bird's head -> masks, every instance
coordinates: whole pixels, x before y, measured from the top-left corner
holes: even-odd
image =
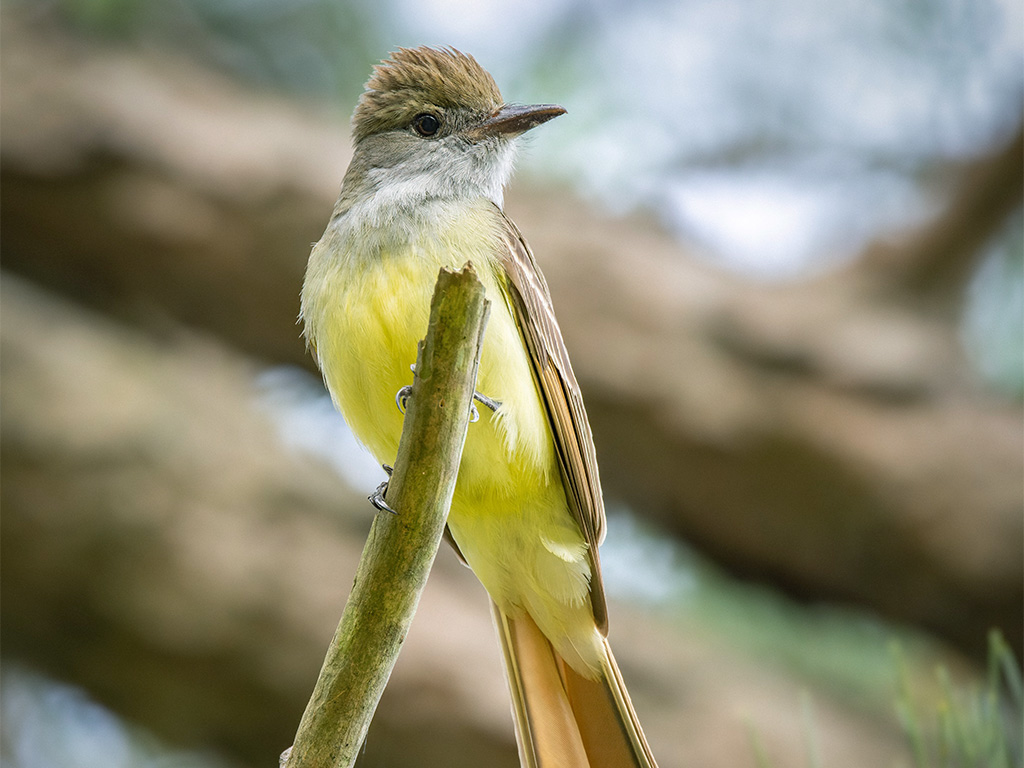
[[[482,195],[500,204],[502,189],[511,173],[515,152],[515,138],[566,111],[555,105],[506,105],[491,75],[471,57],[450,48],[399,49],[374,69],[353,115],[355,154],[350,174],[356,172],[362,191],[393,195],[397,204],[431,198],[442,199]]]

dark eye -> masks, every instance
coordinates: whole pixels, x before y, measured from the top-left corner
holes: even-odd
[[[429,113],[423,113],[415,117],[413,123],[413,127],[418,134],[424,137],[430,137],[435,135],[441,127],[441,123],[438,117]]]

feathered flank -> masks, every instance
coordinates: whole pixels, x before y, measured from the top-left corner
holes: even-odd
[[[503,102],[499,89],[491,76],[475,59],[452,48],[419,47],[414,49],[401,48],[376,66],[353,115],[353,133],[356,141],[372,134],[405,126],[418,114],[431,111],[460,108],[486,115],[501,107]]]

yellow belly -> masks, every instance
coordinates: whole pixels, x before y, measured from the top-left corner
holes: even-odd
[[[440,266],[457,268],[471,260],[485,285],[491,305],[476,390],[502,403],[496,413],[480,406],[480,421],[470,424],[448,524],[464,556],[493,599],[507,611],[527,610],[550,639],[565,635],[568,647],[587,646],[593,625],[589,602],[589,568],[583,536],[567,508],[549,424],[519,331],[494,273],[496,238],[488,235],[487,208],[467,211],[464,221],[455,221],[442,237],[424,237],[413,243],[394,245],[372,258],[346,252],[344,241],[329,231],[314,250],[303,292],[303,315],[328,387],[355,436],[383,463],[394,463],[404,418],[394,402],[398,389],[412,383],[418,341],[425,335],[431,298]],[[564,654],[570,660],[578,654],[567,648]]]

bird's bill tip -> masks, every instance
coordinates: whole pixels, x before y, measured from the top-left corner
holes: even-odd
[[[521,134],[567,112],[562,106],[545,104],[539,105],[512,105],[502,106],[478,125],[469,130],[473,138],[484,138],[490,136],[513,136]]]

